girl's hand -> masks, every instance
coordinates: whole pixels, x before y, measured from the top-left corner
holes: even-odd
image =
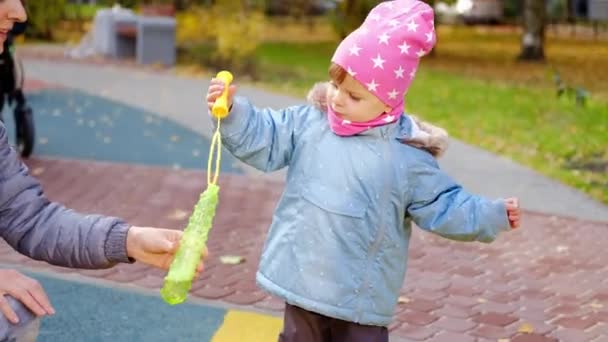
[[[213,78],[210,83],[207,95],[207,100],[209,112],[211,112],[213,106],[216,100],[220,97],[223,92],[225,87],[225,83],[217,78]],[[228,108],[231,108],[232,106],[233,97],[236,91],[236,86],[231,85],[228,90]]]
[[[506,199],[505,200],[505,204],[507,212],[508,219],[511,227],[511,229],[515,229],[519,227],[520,225],[520,211],[519,202],[517,198],[508,198]]]

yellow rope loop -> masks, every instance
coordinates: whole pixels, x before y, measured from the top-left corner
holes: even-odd
[[[219,117],[216,130],[212,137],[212,142],[210,147],[210,151],[208,160],[207,179],[207,184],[216,184],[219,174],[220,170],[221,154],[221,141],[220,124],[221,120]],[[211,176],[212,172],[212,163],[214,155],[214,151],[217,155],[215,165],[215,170],[213,173],[213,180]]]

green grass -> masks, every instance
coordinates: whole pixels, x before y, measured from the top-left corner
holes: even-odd
[[[275,43],[264,43],[259,47],[257,56],[260,64],[261,72],[258,73],[261,79],[261,82],[277,90],[298,95],[305,95],[308,89],[316,82],[328,80],[327,71],[332,54],[336,47],[336,44],[332,42],[312,43],[290,43],[279,42]],[[297,60],[297,64],[292,62]]]
[[[608,103],[591,100],[585,108],[577,107],[572,100],[564,98],[558,100],[552,87],[533,87],[524,84],[487,80],[474,79],[448,71],[434,68],[432,63],[423,65],[407,97],[407,111],[414,113],[445,128],[456,138],[511,158],[540,172],[584,191],[599,200],[608,203]],[[258,53],[260,64],[260,85],[303,97],[315,82],[326,80],[328,63],[335,48],[335,43],[266,43],[260,46]]]
[[[448,129],[452,136],[494,152],[509,157],[518,162],[531,167],[546,175],[582,190],[599,200],[608,203],[608,104],[591,101],[585,108],[577,107],[571,100],[557,99],[553,91],[548,89],[536,89],[476,80],[469,80],[439,71],[421,70],[407,97],[409,112],[419,113],[422,117]]]

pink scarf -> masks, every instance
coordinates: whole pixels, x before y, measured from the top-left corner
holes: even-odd
[[[355,135],[375,127],[392,123],[398,120],[402,110],[395,109],[389,113],[384,113],[372,120],[365,122],[351,122],[351,121],[342,119],[335,113],[330,104],[328,104],[327,109],[329,125],[332,131],[336,134],[342,136],[350,136]]]

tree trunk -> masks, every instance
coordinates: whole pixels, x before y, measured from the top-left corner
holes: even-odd
[[[522,60],[535,61],[544,61],[544,47],[545,31],[546,15],[545,2],[537,0],[524,0],[523,23],[523,27],[522,46],[521,53],[518,58]]]

